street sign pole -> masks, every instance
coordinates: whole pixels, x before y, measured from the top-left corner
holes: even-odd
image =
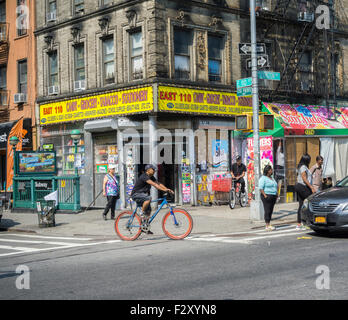
[[[253,117],[253,129],[254,161],[255,183],[255,200],[251,202],[250,211],[250,220],[263,220],[264,216],[263,206],[261,202],[260,192],[259,188],[260,170],[260,153],[259,130],[259,106],[258,85],[257,50],[256,25],[255,0],[250,0],[250,17],[251,39],[251,45],[252,79],[252,95]]]

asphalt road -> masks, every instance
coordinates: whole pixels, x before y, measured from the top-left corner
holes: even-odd
[[[309,231],[296,231],[291,227],[272,232],[256,231],[249,233],[214,235],[196,235],[189,239],[181,241],[169,240],[161,235],[147,236],[133,242],[122,242],[116,239],[58,238],[22,234],[0,233],[0,299],[75,299],[160,300],[165,299],[202,300],[297,299],[348,299],[348,256],[347,247],[348,237],[320,237]]]

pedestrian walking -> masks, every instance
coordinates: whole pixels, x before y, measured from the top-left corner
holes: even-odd
[[[265,216],[265,221],[266,225],[265,229],[268,231],[273,231],[275,228],[270,224],[275,204],[277,200],[278,194],[277,196],[278,190],[278,185],[276,181],[273,177],[273,170],[270,165],[266,165],[264,169],[263,174],[259,181],[259,187],[261,194],[261,199],[263,203]]]
[[[111,165],[110,164],[107,173],[104,178],[103,185],[103,195],[107,197],[107,204],[103,214],[104,221],[108,219],[106,217],[108,213],[110,209],[111,211],[111,219],[115,219],[115,212],[116,202],[118,198],[119,200],[119,185],[117,181],[117,179],[115,175],[115,166]]]
[[[321,191],[322,189],[322,181],[323,167],[322,169],[323,161],[323,157],[319,155],[319,156],[316,157],[316,164],[311,167],[310,171],[312,175],[312,184],[315,190],[315,192]]]
[[[312,176],[311,172],[308,167],[309,167],[311,160],[310,155],[304,154],[300,160],[298,165],[298,169],[297,182],[295,186],[295,190],[298,196],[299,205],[297,217],[297,225],[296,230],[302,230],[307,229],[302,223],[301,212],[304,200],[308,197],[313,193],[315,193],[315,189],[312,184]]]

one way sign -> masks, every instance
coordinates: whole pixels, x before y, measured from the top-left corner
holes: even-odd
[[[250,55],[251,53],[251,43],[239,43],[239,54],[242,55]],[[257,54],[266,54],[266,48],[264,43],[258,43],[257,46]]]
[[[261,55],[257,57],[257,63],[258,67],[269,67],[269,62],[268,55]],[[252,66],[251,59],[247,59],[246,62],[246,67],[247,69],[251,69]]]

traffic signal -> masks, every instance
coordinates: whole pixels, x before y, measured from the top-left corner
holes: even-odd
[[[243,114],[245,115],[240,115],[236,116],[236,130],[240,130],[251,131],[253,130],[253,115],[251,114]],[[273,130],[274,128],[274,115],[263,114],[259,116],[259,130],[262,131]]]
[[[262,130],[273,130],[274,128],[274,116],[272,115],[264,114],[259,116],[259,129]]]
[[[244,115],[240,115],[236,116],[236,130],[252,130],[252,126],[253,122],[252,120],[252,116],[251,114],[248,114]]]

